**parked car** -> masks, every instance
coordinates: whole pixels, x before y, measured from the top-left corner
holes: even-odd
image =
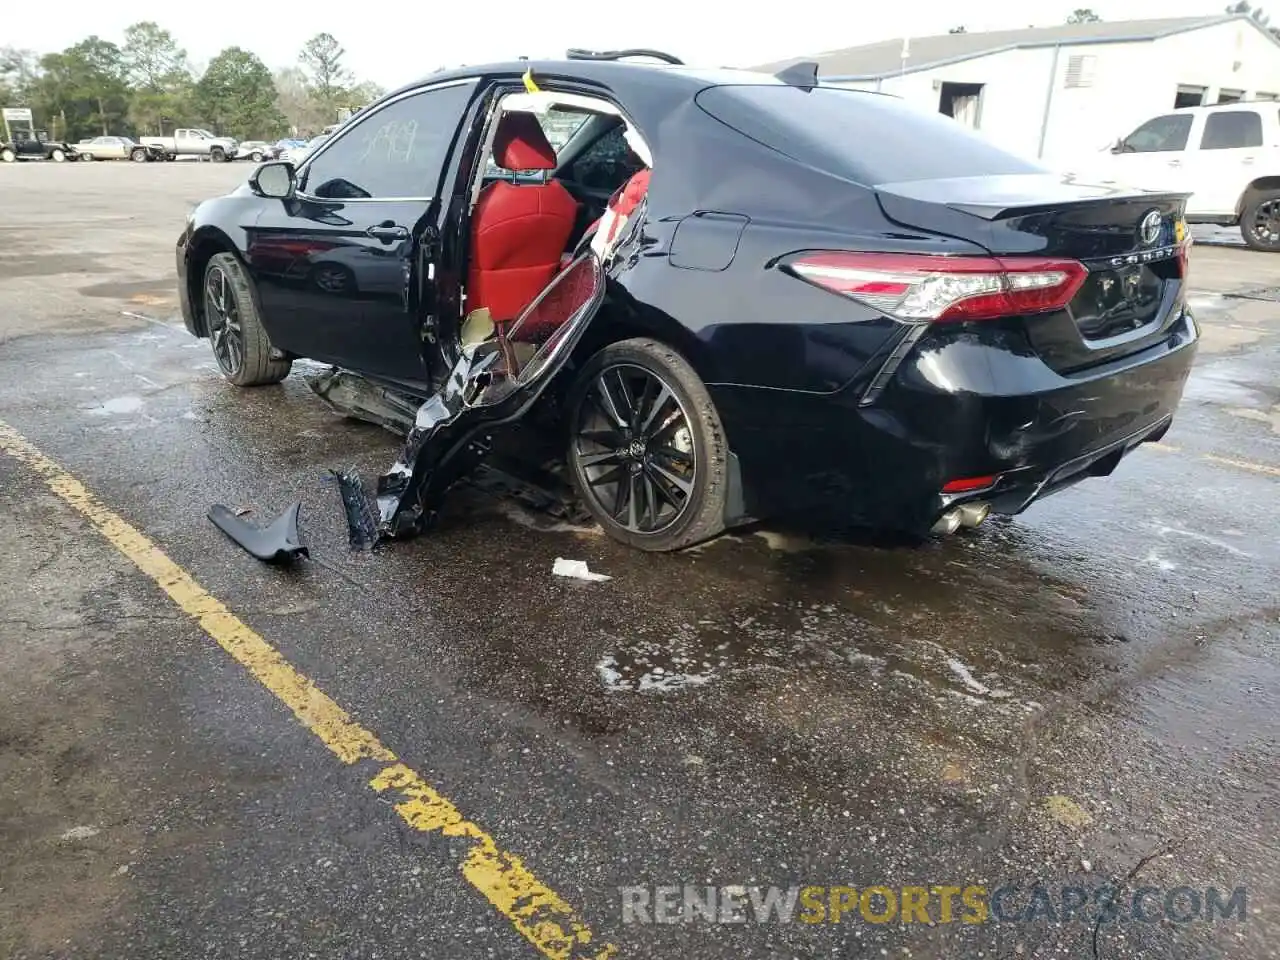
[[[815,64],[792,66],[777,76],[625,61],[628,55],[572,53],[566,61],[506,63],[442,71],[382,98],[300,162],[265,162],[242,187],[196,206],[176,245],[179,296],[187,330],[210,341],[224,378],[241,387],[280,382],[297,356],[331,363],[422,404],[400,460],[379,482],[373,513],[382,536],[421,531],[450,481],[480,457],[501,425],[550,423],[563,437],[563,461],[582,502],[610,536],[647,551],[683,548],[747,519],[786,515],[928,535],[979,525],[990,513],[1014,514],[1086,477],[1109,475],[1130,451],[1168,431],[1196,352],[1199,331],[1187,303],[1185,195],[1080,183],[1003,151],[952,120],[875,92],[817,86]],[[355,283],[305,283],[280,264],[321,255],[354,271]],[[365,293],[360,251],[370,266],[398,262],[397,290]],[[583,120],[557,152],[543,130],[550,116],[578,112]]]
[[[322,133],[306,141],[299,142],[294,146],[290,146],[281,152],[278,159],[292,163],[296,166],[301,164],[307,155],[329,139],[329,134]]]
[[[16,137],[10,143],[0,143],[0,162],[10,163],[20,160],[50,160],[54,162],[65,162],[79,159],[77,148],[66,142],[48,139],[47,134],[38,133],[34,136]]]
[[[1148,119],[1105,151],[1096,161],[1081,164],[1080,173],[1150,188],[1188,193],[1187,222],[1239,227],[1244,242],[1253,249],[1280,252],[1280,105],[1273,100],[1180,108]]]
[[[243,141],[238,146],[236,159],[247,159],[256,163],[261,162],[266,159],[276,159],[279,155],[279,151],[275,145],[262,141]]]
[[[194,128],[181,128],[174,131],[174,135],[169,137],[140,137],[142,143],[159,147],[163,152],[166,160],[174,160],[181,156],[206,157],[213,162],[231,161],[237,156],[238,142],[230,137],[218,137],[206,130]]]
[[[129,137],[119,136],[100,136],[81,140],[77,147],[81,160],[89,161],[100,160],[130,160],[136,162],[164,160],[164,153],[158,146],[142,144]]]

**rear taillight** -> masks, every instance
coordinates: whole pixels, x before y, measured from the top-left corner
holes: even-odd
[[[923,322],[981,320],[1013,315],[1040,313],[1065,308],[1087,277],[1087,268],[1078,261],[1035,257],[987,257],[823,251],[804,253],[788,261],[786,267],[796,275],[823,288],[857,300],[900,319]]]

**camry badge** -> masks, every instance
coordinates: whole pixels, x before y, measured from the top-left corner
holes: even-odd
[[[1142,218],[1139,229],[1139,237],[1143,246],[1153,246],[1160,238],[1162,223],[1161,213],[1153,209]]]

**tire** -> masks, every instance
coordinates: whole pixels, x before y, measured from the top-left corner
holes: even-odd
[[[143,148],[136,148],[131,151],[129,158],[132,161],[138,163],[146,162],[148,159],[148,152]]]
[[[225,160],[225,153],[221,147],[212,147],[209,154],[211,162],[221,162]]]
[[[230,253],[219,253],[210,258],[203,277],[202,294],[205,324],[216,360],[225,379],[238,386],[247,387],[279,383],[289,374],[292,362],[288,359],[271,360],[272,345],[261,323],[252,282],[237,257]],[[217,307],[217,296],[221,297],[225,310],[220,312]],[[228,331],[226,320],[229,316],[234,324]]]
[[[1239,225],[1242,237],[1246,245],[1252,249],[1269,252],[1280,252],[1280,190],[1264,190],[1250,195],[1243,207]]]
[[[92,162],[95,160],[95,156],[91,153],[83,152],[79,154],[78,159],[79,162]]]
[[[613,539],[647,552],[666,552],[685,548],[714,537],[723,530],[728,478],[728,448],[720,418],[703,382],[682,355],[665,344],[639,337],[612,344],[598,351],[581,369],[569,391],[566,408],[567,462],[574,487],[586,508]],[[601,390],[608,389],[627,426],[621,427],[607,411]]]
[[[54,162],[61,163],[66,161],[67,157],[66,153],[61,148],[54,148],[48,157]]]
[[[10,148],[6,147],[0,150],[0,162],[11,163],[16,162],[16,153]]]
[[[251,162],[257,163],[261,163],[265,157],[261,151],[255,151],[250,154],[250,158]]]
[[[176,161],[176,153],[165,153],[162,159],[166,162],[171,162]]]

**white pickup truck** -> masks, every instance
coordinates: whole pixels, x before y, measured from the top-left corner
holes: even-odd
[[[1245,101],[1217,105],[1174,109],[1145,121],[1099,156],[1071,168],[1079,176],[1113,181],[1144,189],[1188,191],[1187,222],[1239,226],[1245,243],[1254,249],[1280,252],[1280,101]]]
[[[181,128],[174,131],[174,135],[170,137],[139,137],[141,144],[158,146],[163,152],[165,160],[173,160],[180,156],[191,156],[208,157],[212,162],[232,161],[237,154],[238,144],[234,138],[216,136],[205,130],[197,128]]]

